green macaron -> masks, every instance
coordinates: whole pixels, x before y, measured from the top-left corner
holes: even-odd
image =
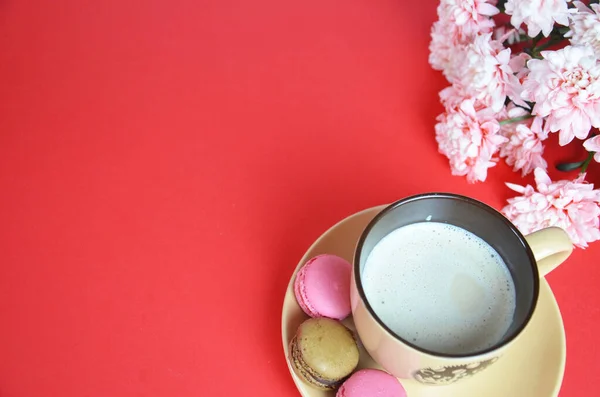
[[[303,322],[299,327],[295,336],[290,343],[290,360],[297,375],[313,387],[324,390],[333,390],[340,386],[343,382],[357,367],[359,359],[359,352],[356,341],[350,330],[338,321],[327,318],[312,318]]]

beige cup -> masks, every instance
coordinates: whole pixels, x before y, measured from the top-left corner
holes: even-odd
[[[437,385],[449,384],[471,376],[483,370],[500,358],[503,353],[510,348],[528,324],[536,307],[539,291],[539,277],[543,277],[566,259],[572,251],[572,244],[567,234],[561,228],[547,228],[524,237],[511,222],[493,208],[473,199],[453,194],[439,193],[430,193],[403,199],[388,206],[372,220],[362,233],[355,251],[351,289],[352,312],[356,329],[365,348],[376,362],[389,372],[399,378],[412,379],[424,384]],[[361,282],[361,275],[370,252],[381,239],[393,230],[406,225],[425,221],[449,223],[467,230],[480,237],[494,248],[501,256],[509,269],[515,285],[516,307],[512,323],[502,340],[488,349],[466,354],[446,354],[424,349],[395,334],[380,319],[367,300]]]

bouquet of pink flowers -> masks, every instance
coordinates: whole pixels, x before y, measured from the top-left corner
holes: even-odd
[[[600,239],[600,189],[585,181],[586,171],[591,161],[600,162],[600,11],[600,5],[568,0],[441,0],[438,10],[439,20],[432,26],[429,61],[434,69],[440,70],[451,85],[440,92],[440,98],[445,110],[438,118],[435,130],[440,152],[448,158],[452,174],[466,177],[469,182],[485,181],[489,169],[501,158],[523,176],[534,172],[536,187],[507,184],[511,189],[522,195],[509,200],[502,212],[525,234],[550,226],[558,226],[567,231],[576,246],[583,248],[590,242]],[[547,173],[548,164],[544,158],[544,141],[553,133],[558,134],[559,145],[582,144],[589,155],[582,161],[557,165],[560,171],[581,170],[576,180],[551,181]]]

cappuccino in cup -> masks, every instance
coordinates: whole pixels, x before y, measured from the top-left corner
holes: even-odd
[[[437,222],[419,222],[400,227],[390,232],[377,243],[369,254],[365,263],[362,282],[366,299],[384,324],[395,334],[409,343],[430,351],[442,354],[470,354],[490,348],[502,340],[513,322],[516,304],[515,286],[510,271],[499,254],[486,242],[471,232],[454,225]]]
[[[425,385],[447,385],[476,375],[499,360],[525,330],[534,314],[539,294],[539,279],[564,261],[572,253],[573,246],[565,231],[554,227],[543,229],[525,236],[500,212],[480,201],[456,194],[435,192],[417,195],[398,200],[381,210],[364,229],[355,247],[351,285],[351,302],[354,325],[364,348],[381,367],[398,378],[414,380]]]

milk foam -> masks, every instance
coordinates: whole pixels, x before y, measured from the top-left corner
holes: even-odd
[[[393,231],[382,239],[368,256],[362,276],[363,287],[368,301],[381,320],[399,336],[420,347],[440,353],[453,354],[466,354],[488,348],[500,341],[510,327],[514,314],[516,301],[514,284],[509,271],[502,259],[492,247],[476,235],[456,226],[434,222],[423,222],[402,227]]]

